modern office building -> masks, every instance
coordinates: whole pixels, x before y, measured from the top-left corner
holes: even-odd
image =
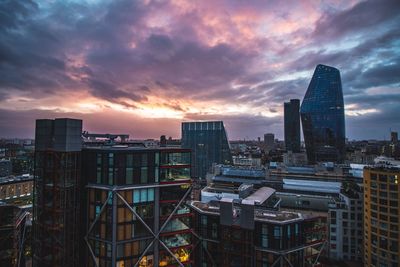
[[[11,205],[0,205],[0,266],[11,267],[16,267],[25,266],[25,256],[24,250],[26,238],[26,228],[27,212],[15,206]]]
[[[82,177],[87,185],[84,194],[87,198],[88,205],[84,213],[83,221],[86,226],[84,237],[86,244],[86,252],[85,266],[114,266],[118,267],[129,266],[186,266],[191,263],[191,250],[192,246],[190,222],[191,212],[183,203],[190,195],[191,184],[190,173],[190,150],[178,148],[148,148],[117,145],[115,146],[84,146],[82,153]]]
[[[398,132],[391,132],[391,143],[393,144],[397,144],[398,142]]]
[[[287,151],[291,151],[295,153],[300,152],[300,112],[299,114],[300,108],[300,99],[291,99],[290,102],[284,102],[284,130],[285,146]]]
[[[344,106],[342,88],[340,74],[339,70],[335,68],[319,64],[316,68],[303,100],[300,110],[302,125],[308,160],[311,163],[328,161],[335,162],[342,162],[345,157],[345,127]]]
[[[371,267],[384,266],[392,267],[399,266],[400,244],[399,226],[400,210],[399,204],[400,200],[400,167],[391,167],[387,165],[377,165],[373,167],[366,167],[364,170],[364,208],[365,212],[364,223],[364,264]]]
[[[224,125],[222,121],[211,121],[207,122],[182,122],[182,147],[185,148],[191,149],[193,154],[192,159],[192,176],[197,178],[204,179],[206,175],[213,163],[222,164],[228,164],[232,163],[232,158],[228,138]]]
[[[35,146],[35,153],[33,223],[33,266],[38,267],[80,266],[79,261],[79,249],[81,233],[79,227],[81,223],[80,213],[81,209],[81,182],[81,173],[82,121],[71,119],[58,119],[52,120],[45,119],[36,121]]]
[[[337,198],[333,198],[331,203],[329,205],[329,215],[328,219],[329,225],[329,257],[332,259],[338,260],[363,262],[363,252],[364,254],[363,239],[364,234],[363,227],[363,193],[361,188],[355,183],[346,182],[342,185],[348,185],[346,189],[342,186],[341,192]]]
[[[274,195],[275,190],[267,187],[262,187],[251,193],[236,199],[224,197],[218,201],[210,201],[206,203],[197,201],[191,201],[190,206],[194,214],[193,225],[195,234],[194,261],[193,266],[239,266],[243,267],[258,266],[319,266],[319,258],[323,252],[323,248],[326,241],[326,220],[317,216],[310,216],[295,212],[271,210],[265,203]]]
[[[268,133],[264,134],[264,145],[266,146],[266,150],[268,151],[274,149],[275,145],[275,137],[273,133]]]

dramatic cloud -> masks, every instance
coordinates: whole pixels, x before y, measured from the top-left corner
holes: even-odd
[[[313,1],[197,1],[65,0],[59,1],[5,0],[0,5],[0,136],[32,137],[35,118],[67,117],[84,118],[84,128],[89,131],[120,132],[130,133],[135,138],[158,137],[162,134],[180,137],[180,122],[191,120],[224,120],[231,139],[254,138],[273,131],[279,138],[283,138],[283,102],[293,98],[302,99],[316,65],[320,63],[338,67],[341,72],[346,108],[347,137],[352,138],[382,138],[390,128],[400,131],[399,119],[393,114],[400,114],[400,12],[400,2],[396,0],[368,1],[324,1],[318,4]]]

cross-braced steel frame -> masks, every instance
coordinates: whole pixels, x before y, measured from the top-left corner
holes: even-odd
[[[282,264],[286,261],[289,265],[289,266],[294,267],[296,266],[296,264],[291,262],[290,261],[287,256],[291,254],[292,253],[302,250],[304,251],[308,248],[312,248],[317,250],[319,252],[316,256],[314,261],[311,266],[315,266],[317,263],[322,252],[323,252],[325,245],[326,247],[327,241],[325,240],[323,241],[303,246],[293,249],[282,251],[278,251],[260,248],[255,249],[259,251],[271,253],[280,256],[272,263],[271,267],[279,266],[278,263]],[[318,248],[319,246],[319,249],[315,249]]]
[[[118,197],[124,204],[132,213],[143,225],[152,236],[153,239],[151,241],[144,250],[139,257],[135,265],[133,266],[137,267],[142,259],[146,254],[154,243],[157,242],[173,257],[179,266],[184,267],[183,264],[160,238],[160,233],[164,230],[171,218],[175,215],[179,208],[189,196],[192,189],[191,183],[184,183],[164,184],[143,186],[129,187],[124,187],[116,186],[112,187],[104,186],[86,186],[89,188],[101,189],[109,191],[108,196],[102,205],[100,211],[96,216],[94,220],[90,225],[88,230],[84,238],[86,244],[89,250],[90,255],[96,267],[98,267],[95,255],[91,246],[89,242],[89,235],[93,229],[96,223],[99,219],[101,215],[104,211],[106,206],[110,199],[114,199],[113,200],[115,204]],[[127,201],[119,192],[126,190],[139,189],[155,187],[182,186],[180,185],[189,185],[187,190],[174,209],[157,232],[154,232],[148,224],[144,220]],[[114,219],[112,223],[116,223]],[[158,261],[156,264],[158,267]]]

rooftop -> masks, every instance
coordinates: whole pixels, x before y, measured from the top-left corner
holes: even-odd
[[[11,176],[1,177],[0,180],[0,184],[6,184],[17,183],[29,181],[33,181],[33,175],[25,174],[18,176]]]
[[[254,217],[255,221],[268,222],[273,223],[284,224],[302,220],[305,219],[302,214],[297,212],[283,211],[278,211],[263,209],[259,209],[255,209]],[[188,204],[201,213],[220,216],[220,212],[219,201],[213,201],[205,203],[198,201],[192,201]],[[233,212],[233,216],[240,216],[240,212],[241,210],[240,205],[233,202],[234,204]]]
[[[262,187],[252,194],[244,199],[246,201],[250,201],[254,203],[255,204],[260,205],[263,203],[273,195],[276,191],[275,189],[267,187]]]

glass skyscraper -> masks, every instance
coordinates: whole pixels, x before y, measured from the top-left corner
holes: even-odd
[[[328,66],[322,65],[318,65],[315,70],[300,108],[301,119],[308,160],[311,163],[327,161],[338,162],[342,162],[345,155],[345,129],[344,106],[340,73],[338,69]]]
[[[182,148],[191,148],[193,156],[192,168],[193,177],[204,178],[207,172],[213,163],[223,164],[232,163],[232,156],[231,156],[229,144],[226,132],[222,121],[211,121],[207,122],[182,122]]]
[[[300,152],[300,116],[299,112],[300,106],[300,99],[291,99],[290,102],[284,102],[284,134],[286,150],[294,152]]]

